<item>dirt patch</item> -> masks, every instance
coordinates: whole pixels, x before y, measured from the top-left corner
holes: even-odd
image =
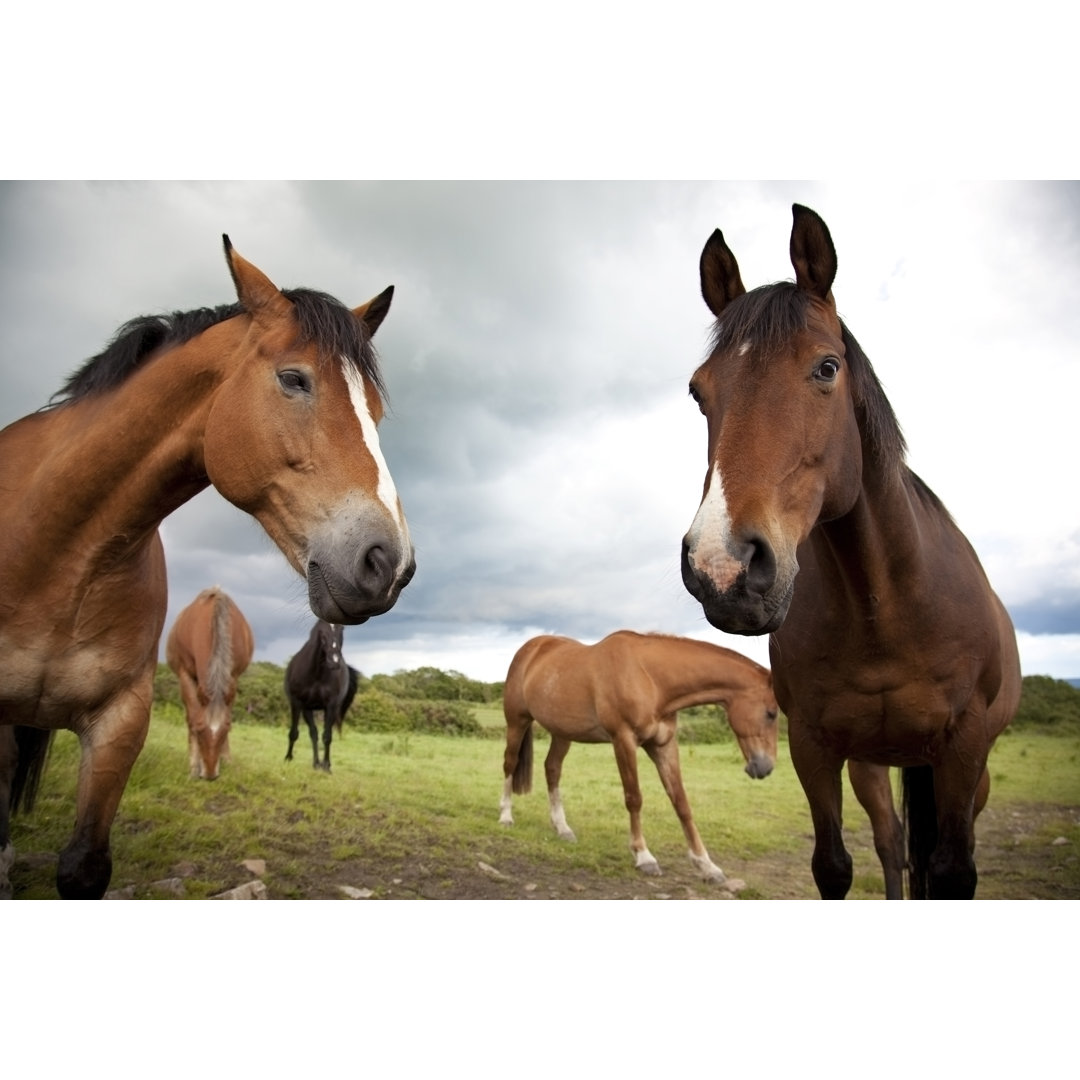
[[[479,853],[419,856],[378,862],[359,856],[322,865],[310,859],[307,870],[286,885],[285,894],[305,898],[343,898],[342,885],[369,891],[374,899],[525,899],[564,900],[731,899],[724,889],[700,880],[690,863],[667,860],[662,877],[651,878],[635,873],[628,860],[625,875],[614,877],[587,871],[554,870],[543,863],[521,858],[502,859],[494,866]],[[978,897],[982,899],[1080,899],[1080,808],[1068,806],[1008,804],[984,811],[977,828]],[[718,859],[729,878],[745,881],[742,899],[817,899],[810,871],[812,836],[808,830],[802,852],[772,853],[745,859]],[[869,828],[860,826],[846,838],[856,867],[852,898],[883,898],[884,888]],[[266,880],[271,898],[278,896],[272,866]]]

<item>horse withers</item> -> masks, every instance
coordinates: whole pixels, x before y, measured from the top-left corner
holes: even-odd
[[[560,791],[561,768],[572,742],[612,744],[630,817],[630,849],[636,868],[646,875],[660,874],[659,864],[646,846],[641,825],[642,800],[637,769],[637,749],[642,747],[653,762],[678,817],[688,844],[690,860],[705,880],[723,884],[725,873],[712,861],[695,826],[681,776],[677,737],[677,711],[710,702],[723,705],[746,762],[745,773],[758,780],[771,774],[776,757],[778,708],[768,670],[732,650],[694,639],[621,630],[590,646],[566,637],[543,635],[529,640],[518,651],[509,667],[503,695],[507,729],[500,822],[512,826],[511,795],[531,791],[534,720],[552,735],[545,766],[551,821],[559,836],[574,841],[575,835],[567,823]]]
[[[46,734],[63,727],[78,734],[82,750],[72,838],[60,855],[56,884],[62,897],[101,897],[111,877],[110,830],[122,793],[147,732],[159,643],[167,606],[165,564],[158,526],[167,515],[209,485],[257,520],[307,583],[308,601],[316,617],[353,625],[390,609],[414,572],[413,544],[375,429],[383,413],[383,385],[371,339],[391,307],[392,287],[352,311],[326,294],[306,289],[280,290],[225,239],[225,254],[239,302],[223,307],[136,318],[123,327],[109,347],[74,373],[52,404],[0,431],[0,490],[7,511],[0,546],[0,721]],[[19,748],[18,767],[33,776],[33,764]],[[0,811],[0,837],[7,832],[7,802]],[[47,736],[34,753],[44,755]]]
[[[189,732],[189,764],[191,776],[211,780],[218,777],[220,761],[230,759],[229,738],[232,708],[237,688],[237,680],[253,659],[254,643],[250,626],[232,599],[217,585],[202,591],[177,617],[166,641],[166,662],[178,676]]]
[[[291,719],[286,760],[293,760],[293,748],[299,736],[299,717],[303,715],[312,742],[314,767],[330,771],[330,751],[333,729],[341,730],[344,717],[352,703],[357,690],[358,672],[345,662],[343,654],[343,626],[319,620],[313,627],[305,644],[290,660],[286,668],[284,683],[285,692],[290,704]],[[320,711],[324,715],[323,755],[320,761],[318,733],[313,713]]]
[[[937,497],[905,464],[905,445],[897,420],[867,357],[838,316],[832,290],[838,264],[831,236],[817,213],[796,204],[789,247],[796,280],[745,291],[734,256],[717,229],[700,255],[701,292],[716,320],[708,357],[692,376],[689,389],[708,422],[708,464],[702,501],[682,545],[682,578],[713,626],[733,634],[768,634],[776,695],[788,718],[791,757],[810,805],[816,839],[811,869],[822,897],[843,898],[851,886],[853,867],[841,833],[841,770],[846,760],[856,797],[869,812],[889,898],[901,898],[905,862],[912,897],[971,898],[976,889],[974,819],[987,800],[989,750],[1018,707],[1020,672],[1014,629],[970,545]],[[888,769],[902,768],[907,844],[892,802]]]

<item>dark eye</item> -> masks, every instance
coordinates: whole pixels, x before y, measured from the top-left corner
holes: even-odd
[[[817,381],[825,383],[832,383],[836,378],[840,369],[840,362],[836,357],[828,356],[823,359],[818,365],[814,372],[814,377]]]
[[[302,372],[292,369],[278,372],[278,380],[283,389],[291,393],[310,393],[311,385],[309,378]]]
[[[704,412],[702,397],[694,385],[690,383],[689,390],[689,394],[698,406],[700,411]]]

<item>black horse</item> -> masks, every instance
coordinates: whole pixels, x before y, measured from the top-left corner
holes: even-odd
[[[286,760],[292,760],[294,746],[299,734],[299,717],[302,712],[310,733],[313,749],[314,767],[330,771],[330,747],[334,725],[340,733],[343,718],[356,694],[358,672],[346,664],[342,654],[343,626],[319,620],[312,629],[307,642],[287,664],[284,685],[291,709],[291,723]],[[320,763],[317,730],[313,714],[317,711],[324,712],[323,759]]]

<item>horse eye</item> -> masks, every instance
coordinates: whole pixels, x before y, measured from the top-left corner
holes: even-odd
[[[837,358],[830,356],[821,361],[814,373],[814,377],[819,381],[826,382],[830,382],[834,381],[840,370],[840,364]]]
[[[288,392],[296,392],[309,393],[311,389],[310,381],[307,376],[300,372],[295,370],[290,369],[278,372],[278,380],[281,386]]]
[[[689,394],[698,406],[700,411],[704,412],[702,397],[694,385],[690,383],[689,390]]]

